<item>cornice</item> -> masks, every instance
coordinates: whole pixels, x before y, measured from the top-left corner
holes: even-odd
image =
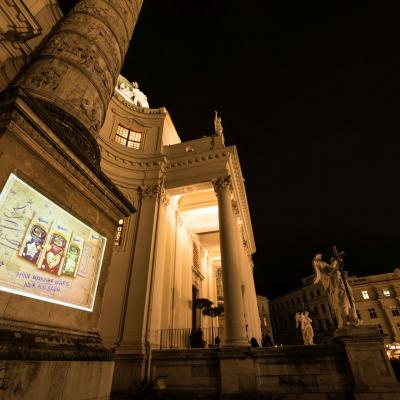
[[[114,93],[113,98],[120,103],[129,109],[142,114],[155,115],[164,115],[168,113],[164,107],[156,108],[144,108],[137,106],[130,102],[126,99],[119,93],[115,90]],[[128,118],[132,118],[132,116],[125,116]]]
[[[228,160],[230,155],[230,151],[225,148],[218,150],[211,150],[206,152],[198,153],[191,154],[190,152],[186,154],[179,157],[169,158],[167,164],[167,170],[185,169],[189,166],[193,166],[197,165],[204,164],[214,161]]]
[[[100,152],[102,160],[106,160],[114,165],[119,168],[126,168],[130,170],[134,170],[133,169],[142,171],[145,170],[164,170],[164,166],[166,162],[164,156],[141,157],[128,157],[120,152],[114,151],[109,148],[106,148],[101,145],[99,145]]]
[[[246,192],[244,184],[244,180],[241,169],[238,155],[237,151],[236,146],[231,146],[228,148],[230,156],[228,165],[231,177],[232,177],[232,184],[234,188],[235,198],[237,202],[238,209],[242,218],[245,236],[245,240],[251,255],[256,249],[254,237],[250,215],[247,198]]]

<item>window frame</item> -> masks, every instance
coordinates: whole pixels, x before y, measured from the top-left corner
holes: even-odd
[[[143,141],[143,132],[131,129],[121,124],[117,124],[117,126],[114,137],[114,142],[115,142],[129,149],[140,150],[142,149]],[[126,130],[126,136],[123,135],[122,132],[119,132],[120,128],[122,130]],[[138,135],[139,139],[136,139]],[[132,146],[128,144],[133,144]]]
[[[370,299],[369,295],[368,290],[361,290],[361,293],[363,300],[368,300]]]

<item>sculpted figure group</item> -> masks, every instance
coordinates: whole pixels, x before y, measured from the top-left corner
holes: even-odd
[[[137,82],[133,82],[131,83],[131,87],[128,87],[123,81],[121,84],[120,82],[118,89],[122,92],[129,98],[130,98],[134,105],[145,108],[149,108],[149,104],[147,98],[147,97],[140,89],[139,91],[139,86]]]
[[[338,328],[342,328],[348,325],[358,325],[360,321],[357,316],[355,306],[354,300],[351,288],[346,279],[343,269],[343,258],[344,252],[338,253],[336,252],[336,248],[334,246],[334,255],[331,259],[331,263],[329,264],[322,260],[322,254],[319,253],[315,255],[312,263],[315,273],[314,283],[321,283],[327,293],[330,305],[335,314],[337,320]]]

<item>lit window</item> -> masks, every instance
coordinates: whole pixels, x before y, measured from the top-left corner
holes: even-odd
[[[362,293],[361,291],[363,299],[369,299],[369,295],[367,290],[363,290]]]
[[[392,306],[391,309],[393,317],[394,316],[400,316],[400,311],[396,306]]]
[[[138,132],[133,131],[120,125],[119,125],[116,132],[115,139],[116,142],[125,146],[130,147],[128,148],[140,149],[142,134]]]
[[[384,296],[386,297],[390,297],[391,294],[389,290],[388,289],[384,289],[383,292]]]
[[[267,326],[267,321],[265,317],[263,318],[264,326]]]
[[[369,310],[368,308],[369,315],[371,319],[376,319],[377,317],[377,316],[376,312],[374,308],[370,308]]]

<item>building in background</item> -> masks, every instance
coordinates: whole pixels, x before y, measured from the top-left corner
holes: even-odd
[[[271,322],[270,312],[269,305],[269,300],[266,296],[257,295],[257,301],[258,309],[260,320],[261,331],[263,335],[264,335],[268,334],[273,342],[273,330]]]
[[[296,329],[296,325],[294,317],[297,312],[308,310],[312,319],[316,343],[329,343],[336,326],[336,319],[328,303],[328,299],[322,286],[313,284],[313,275],[302,279],[302,287],[270,301],[271,320],[275,339],[277,343],[288,344],[303,344],[300,329]],[[352,276],[347,278],[352,288],[358,316],[364,325],[375,325],[381,333],[386,335],[385,343],[399,342],[400,338],[400,268],[395,268],[393,272],[362,277]]]

